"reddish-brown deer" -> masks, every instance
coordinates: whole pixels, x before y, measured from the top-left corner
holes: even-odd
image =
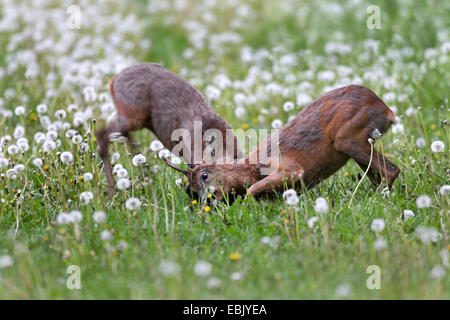
[[[390,188],[401,170],[384,156],[376,151],[368,140],[371,136],[386,132],[395,119],[395,115],[374,92],[367,88],[357,85],[352,85],[333,90],[321,96],[310,104],[293,119],[277,131],[269,136],[252,152],[242,159],[228,164],[200,164],[187,172],[191,188],[195,191],[204,194],[207,187],[212,186],[217,198],[221,198],[233,189],[236,194],[245,194],[246,190],[249,195],[259,196],[283,190],[285,185],[300,187],[302,183],[309,188],[324,180],[341,168],[351,157],[364,171],[368,169],[368,175],[372,182],[379,185],[384,178]],[[263,148],[267,150],[267,159],[261,159]]]
[[[211,128],[219,130],[222,134],[224,141],[223,145],[227,146],[225,139],[230,136],[225,131],[232,132],[230,125],[218,115],[200,92],[179,76],[155,63],[139,63],[124,70],[110,81],[109,88],[116,110],[117,116],[107,126],[96,133],[98,145],[98,152],[104,164],[108,185],[108,194],[112,197],[114,190],[114,181],[108,151],[111,134],[118,133],[125,137],[130,139],[129,132],[146,128],[153,132],[166,148],[172,150],[179,142],[173,139],[172,133],[178,129],[184,129],[191,133],[191,141],[184,141],[189,145],[187,150],[194,150],[194,123],[200,123],[202,133]],[[236,159],[244,155],[237,144],[236,137],[232,134],[233,145],[232,149],[223,148],[223,154],[217,154],[216,157],[228,156]],[[181,154],[185,162],[192,166],[194,162],[194,156],[193,152],[189,154]],[[201,140],[201,151],[205,148],[206,141]],[[170,163],[165,159],[175,170],[184,171]]]

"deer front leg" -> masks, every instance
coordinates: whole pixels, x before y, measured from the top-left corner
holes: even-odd
[[[247,192],[246,196],[251,195],[255,196],[264,192],[269,191],[273,189],[281,189],[284,183],[294,183],[300,179],[304,171],[300,167],[289,171],[283,170],[278,170],[273,172],[263,179],[251,185]]]

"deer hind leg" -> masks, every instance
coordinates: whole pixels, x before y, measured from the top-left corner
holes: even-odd
[[[396,179],[400,172],[399,168],[382,154],[380,153],[374,148],[371,162],[371,147],[369,143],[360,144],[355,141],[350,141],[340,146],[339,151],[345,153],[349,156],[360,166],[363,171],[366,171],[370,162],[371,164],[367,175],[374,185],[379,186],[383,179],[387,182],[389,188],[391,188],[393,183]]]
[[[112,173],[112,169],[108,151],[109,147],[110,139],[110,135],[115,132],[118,132],[127,138],[130,129],[128,125],[128,121],[124,118],[119,116],[104,128],[96,132],[97,141],[98,145],[98,152],[104,164],[105,172],[107,180],[108,186],[108,193],[109,197],[112,197],[114,193],[114,185],[115,185]]]

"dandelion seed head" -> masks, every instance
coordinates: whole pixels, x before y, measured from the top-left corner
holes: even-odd
[[[14,260],[11,256],[7,255],[1,255],[0,258],[0,269],[6,268],[12,266],[14,264]]]
[[[375,232],[380,232],[384,230],[385,226],[385,221],[381,218],[376,218],[378,219],[374,219],[371,224],[371,229]]]
[[[164,275],[165,276],[174,276],[178,275],[181,269],[179,265],[174,261],[170,260],[163,260],[160,262],[159,269],[160,273]]]
[[[321,197],[320,197],[318,198],[317,198],[314,205],[314,209],[317,214],[325,214],[328,212],[329,208],[328,204],[325,198]]]
[[[106,215],[104,211],[95,211],[92,216],[94,222],[97,223],[102,223],[106,221]]]
[[[112,233],[108,230],[103,230],[100,235],[101,240],[106,241],[110,241],[114,238],[113,237]]]
[[[136,155],[132,158],[132,164],[137,167],[142,165],[146,163],[146,159],[144,155],[140,154]]]
[[[427,195],[420,195],[416,200],[416,204],[419,209],[421,209],[426,208],[431,206],[431,198]]]
[[[141,201],[137,198],[132,197],[134,198],[129,198],[126,202],[126,207],[127,209],[132,211],[138,209],[141,205]]]
[[[119,178],[116,183],[116,187],[120,190],[125,190],[129,188],[131,184],[129,179],[127,178]]]
[[[69,151],[65,151],[60,154],[60,159],[62,163],[66,164],[70,164],[72,163],[74,159],[73,154]]]
[[[432,152],[438,153],[446,151],[445,150],[445,144],[441,141],[437,140],[432,142],[431,147]]]
[[[212,267],[212,266],[209,262],[203,261],[197,261],[194,267],[194,273],[199,276],[207,276],[211,273]]]

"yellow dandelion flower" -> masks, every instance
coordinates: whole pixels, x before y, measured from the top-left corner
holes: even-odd
[[[241,259],[241,254],[237,253],[233,253],[230,255],[230,259],[234,261],[236,261]]]
[[[345,176],[348,177],[350,176],[349,172],[345,172]]]
[[[43,241],[48,242],[49,240],[48,236],[43,236],[42,239]]]
[[[432,124],[431,126],[431,130],[435,130],[436,128],[435,124]]]
[[[29,120],[33,120],[32,121],[36,119],[36,117],[37,117],[35,113],[31,113],[29,118],[31,119]]]
[[[192,205],[196,205],[197,204],[197,200],[193,200],[192,203]]]
[[[211,207],[207,206],[204,208],[204,212],[209,213],[210,212],[210,208]]]
[[[249,129],[249,125],[246,123],[245,122],[242,126],[243,129],[245,130]]]
[[[48,169],[49,171],[50,166],[49,168],[49,164],[48,166],[47,164],[43,166],[43,170],[47,171]]]
[[[208,194],[209,195],[207,196],[210,200],[212,198],[212,194]]]
[[[93,142],[97,142],[97,138],[94,136],[92,139]]]

